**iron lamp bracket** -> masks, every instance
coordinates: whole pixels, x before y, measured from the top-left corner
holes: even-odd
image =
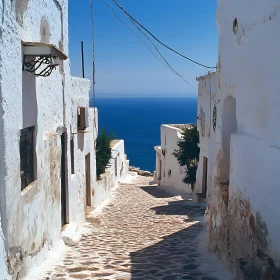
[[[24,55],[23,60],[23,65],[22,70],[25,71],[36,74],[34,75],[36,76],[47,77],[51,75],[52,71],[59,65],[59,59],[50,55],[48,56],[45,55],[39,56]]]

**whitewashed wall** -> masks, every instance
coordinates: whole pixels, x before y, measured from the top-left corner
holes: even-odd
[[[42,257],[46,251],[60,239],[60,136],[57,129],[63,125],[63,100],[62,96],[63,86],[63,78],[62,69],[57,69],[49,78],[36,78],[36,84],[30,83],[30,92],[35,91],[32,86],[36,85],[37,108],[38,112],[36,136],[37,170],[37,180],[21,193],[19,139],[20,131],[25,124],[23,111],[29,110],[22,96],[28,93],[28,87],[23,87],[22,56],[21,41],[48,42],[61,47],[67,53],[68,36],[66,28],[62,31],[61,21],[63,17],[63,25],[67,26],[67,3],[63,4],[63,14],[60,10],[60,1],[30,0],[28,1],[4,1],[1,29],[1,43],[0,66],[2,107],[3,113],[4,141],[4,163],[5,209],[2,208],[2,224],[8,247],[8,258],[10,266],[10,272],[14,275],[24,275]],[[64,65],[64,73],[70,77],[69,70],[69,60]],[[70,96],[70,92],[65,83],[65,96]],[[45,174],[51,174],[47,178]]]
[[[125,147],[124,140],[115,140],[112,144],[112,157],[110,165],[111,165],[111,172],[113,172],[115,177],[115,181],[118,182],[120,182],[125,181],[126,177],[128,174],[129,161],[127,160],[127,156],[125,153]],[[115,160],[117,161],[117,165],[116,172],[117,176],[115,176]]]
[[[85,79],[79,78],[71,77],[72,85],[71,124],[72,138],[74,141],[74,172],[71,176],[71,182],[69,192],[69,205],[71,206],[69,209],[69,223],[74,222],[82,225],[86,217],[85,213],[86,193],[86,183],[85,160],[86,155],[90,154],[91,195],[96,178],[95,145],[96,134],[95,133],[97,126],[95,119],[97,115],[97,109],[91,108],[89,110],[89,128],[87,133],[78,133],[77,123],[78,119],[78,108],[83,107],[89,107],[89,99],[90,81]]]
[[[154,173],[154,178],[153,176],[154,181],[156,184],[160,184],[161,176],[161,167],[162,161],[161,163],[162,151],[161,146],[155,146],[154,149],[156,153],[156,165]]]
[[[183,179],[185,176],[185,167],[181,167],[178,162],[174,155],[172,155],[175,149],[179,149],[177,143],[182,137],[180,129],[175,127],[172,125],[161,125],[161,144],[160,148],[155,147],[157,159],[156,162],[157,166],[156,167],[156,178],[161,178],[159,182],[160,186],[161,185],[181,192],[192,193],[191,186],[183,183]],[[161,173],[159,177],[160,169],[158,165],[160,164],[161,159]],[[165,151],[165,157],[162,153],[162,150]],[[169,170],[171,171],[171,175],[168,174]]]
[[[72,130],[76,124],[73,114],[79,104],[88,105],[89,81],[78,79],[71,79],[70,74],[69,59],[65,61],[47,78],[33,77],[22,71],[22,41],[52,43],[68,54],[68,1],[56,0],[3,0],[0,5],[0,16],[1,20],[0,31],[0,114],[3,122],[0,122],[0,146],[0,179],[2,188],[0,188],[1,200],[0,204],[3,233],[7,243],[9,270],[13,277],[21,277],[45,259],[48,251],[61,241],[61,196],[60,175],[61,151],[60,136],[64,126],[67,131],[67,160],[68,172],[67,176],[69,195],[68,199],[69,207],[69,222],[81,223],[85,220],[84,203],[85,196],[84,173],[85,173],[83,155],[91,152],[91,186],[95,180],[94,134],[97,129],[96,120],[97,112],[92,109],[89,113],[90,126],[91,132],[87,134],[74,136],[76,145],[78,149],[75,153],[77,160],[77,178],[71,174],[70,153],[70,139]],[[36,126],[36,153],[37,157],[36,180],[21,192],[19,142],[21,129],[32,124]],[[78,176],[83,182],[77,181]]]
[[[98,179],[94,185],[94,196],[92,197],[93,205],[97,207],[104,201],[110,198],[112,194],[113,189],[121,182],[125,181],[126,177],[127,177],[129,165],[129,161],[125,153],[124,144],[124,140],[113,140],[111,145],[112,151],[112,157],[108,166],[104,174],[101,175],[99,181]],[[117,159],[117,175],[116,177],[115,170],[115,159]]]
[[[7,225],[6,216],[6,196],[4,187],[5,181],[5,161],[4,142],[5,138],[4,133],[4,125],[2,121],[0,121],[0,187],[0,202],[0,279],[5,279],[7,275],[7,254],[5,246],[4,235],[2,227],[3,219],[4,216],[5,230],[7,229],[6,223]],[[5,112],[3,106],[3,98],[1,93],[0,95],[0,119],[2,120],[3,116]],[[5,13],[4,8],[4,4],[1,0],[0,5],[0,18],[3,19]],[[4,44],[2,35],[4,26],[1,23],[0,28],[0,48]],[[2,71],[0,71],[0,94],[3,88],[1,80],[2,80]],[[3,53],[4,52],[0,51],[0,62],[3,58]]]
[[[200,153],[196,179],[196,183],[194,193],[202,193],[203,175],[203,161],[205,156],[208,160],[207,185],[207,191],[210,196],[212,187],[213,175],[215,163],[215,159],[219,145],[219,139],[221,131],[220,117],[221,111],[220,103],[220,99],[218,91],[218,81],[216,73],[210,73],[209,75],[199,78],[198,89],[198,111],[197,130],[198,130],[200,139],[199,140]],[[213,124],[213,114],[214,106],[216,106],[217,112],[217,121],[216,128],[214,131]]]
[[[277,206],[280,195],[279,181],[277,176],[280,164],[279,150],[280,142],[279,101],[280,101],[278,77],[280,40],[276,35],[280,27],[279,1],[233,1],[218,0],[217,22],[219,34],[218,88],[221,99],[220,106],[221,136],[217,138],[219,148],[215,156],[215,163],[213,172],[212,193],[208,205],[209,231],[209,241],[210,249],[218,254],[237,276],[238,279],[243,279],[245,272],[250,273],[254,272],[260,280],[265,270],[270,276],[272,269],[265,259],[260,258],[257,250],[261,251],[273,260],[278,268],[280,259],[280,243],[279,238],[280,224],[275,222],[280,214],[280,210]],[[229,179],[228,191],[219,182]],[[241,258],[245,259],[242,265],[237,261]]]

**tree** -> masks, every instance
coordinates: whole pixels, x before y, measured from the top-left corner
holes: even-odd
[[[96,142],[96,174],[98,179],[99,179],[101,174],[105,172],[105,170],[109,163],[111,158],[111,148],[110,144],[113,139],[113,137],[112,136],[107,134],[105,130],[103,129],[101,133],[101,134],[98,135]]]
[[[192,185],[191,186],[192,190],[194,190],[196,179],[197,164],[198,164],[200,148],[198,147],[199,139],[199,133],[198,133],[196,125],[191,125],[190,127],[182,128],[183,132],[182,133],[183,137],[178,143],[179,150],[174,150],[173,154],[177,159],[180,165],[181,166],[185,166],[187,167],[186,171],[186,175],[184,179],[183,180],[184,183]]]

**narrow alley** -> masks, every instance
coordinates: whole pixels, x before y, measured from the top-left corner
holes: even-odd
[[[100,214],[94,217],[90,216],[87,221],[87,227],[91,230],[84,235],[77,246],[67,247],[65,256],[62,262],[46,273],[42,280],[53,279],[61,280],[72,279],[133,279],[154,280],[191,279],[211,280],[220,279],[230,279],[227,274],[222,273],[222,267],[218,268],[219,262],[215,259],[218,264],[205,266],[205,257],[199,248],[204,239],[199,237],[203,234],[204,227],[201,222],[205,209],[203,205],[184,200],[179,196],[174,196],[161,188],[148,185],[150,178],[138,176],[132,184],[121,184],[111,202],[104,208]]]

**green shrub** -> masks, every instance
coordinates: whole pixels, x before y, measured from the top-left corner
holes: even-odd
[[[196,180],[196,174],[199,157],[200,148],[198,147],[199,139],[199,133],[198,133],[196,125],[191,125],[191,127],[189,128],[183,128],[183,133],[182,131],[183,138],[178,143],[179,150],[174,150],[173,154],[177,159],[181,167],[182,166],[186,166],[187,168],[185,175],[186,174],[185,178],[183,180],[184,183],[192,185],[191,186],[192,190],[194,190],[194,188]]]
[[[111,148],[110,144],[113,139],[113,137],[112,136],[107,134],[105,130],[103,128],[102,133],[98,135],[96,142],[96,171],[97,179],[100,179],[100,175],[103,174],[110,161],[111,157]]]

